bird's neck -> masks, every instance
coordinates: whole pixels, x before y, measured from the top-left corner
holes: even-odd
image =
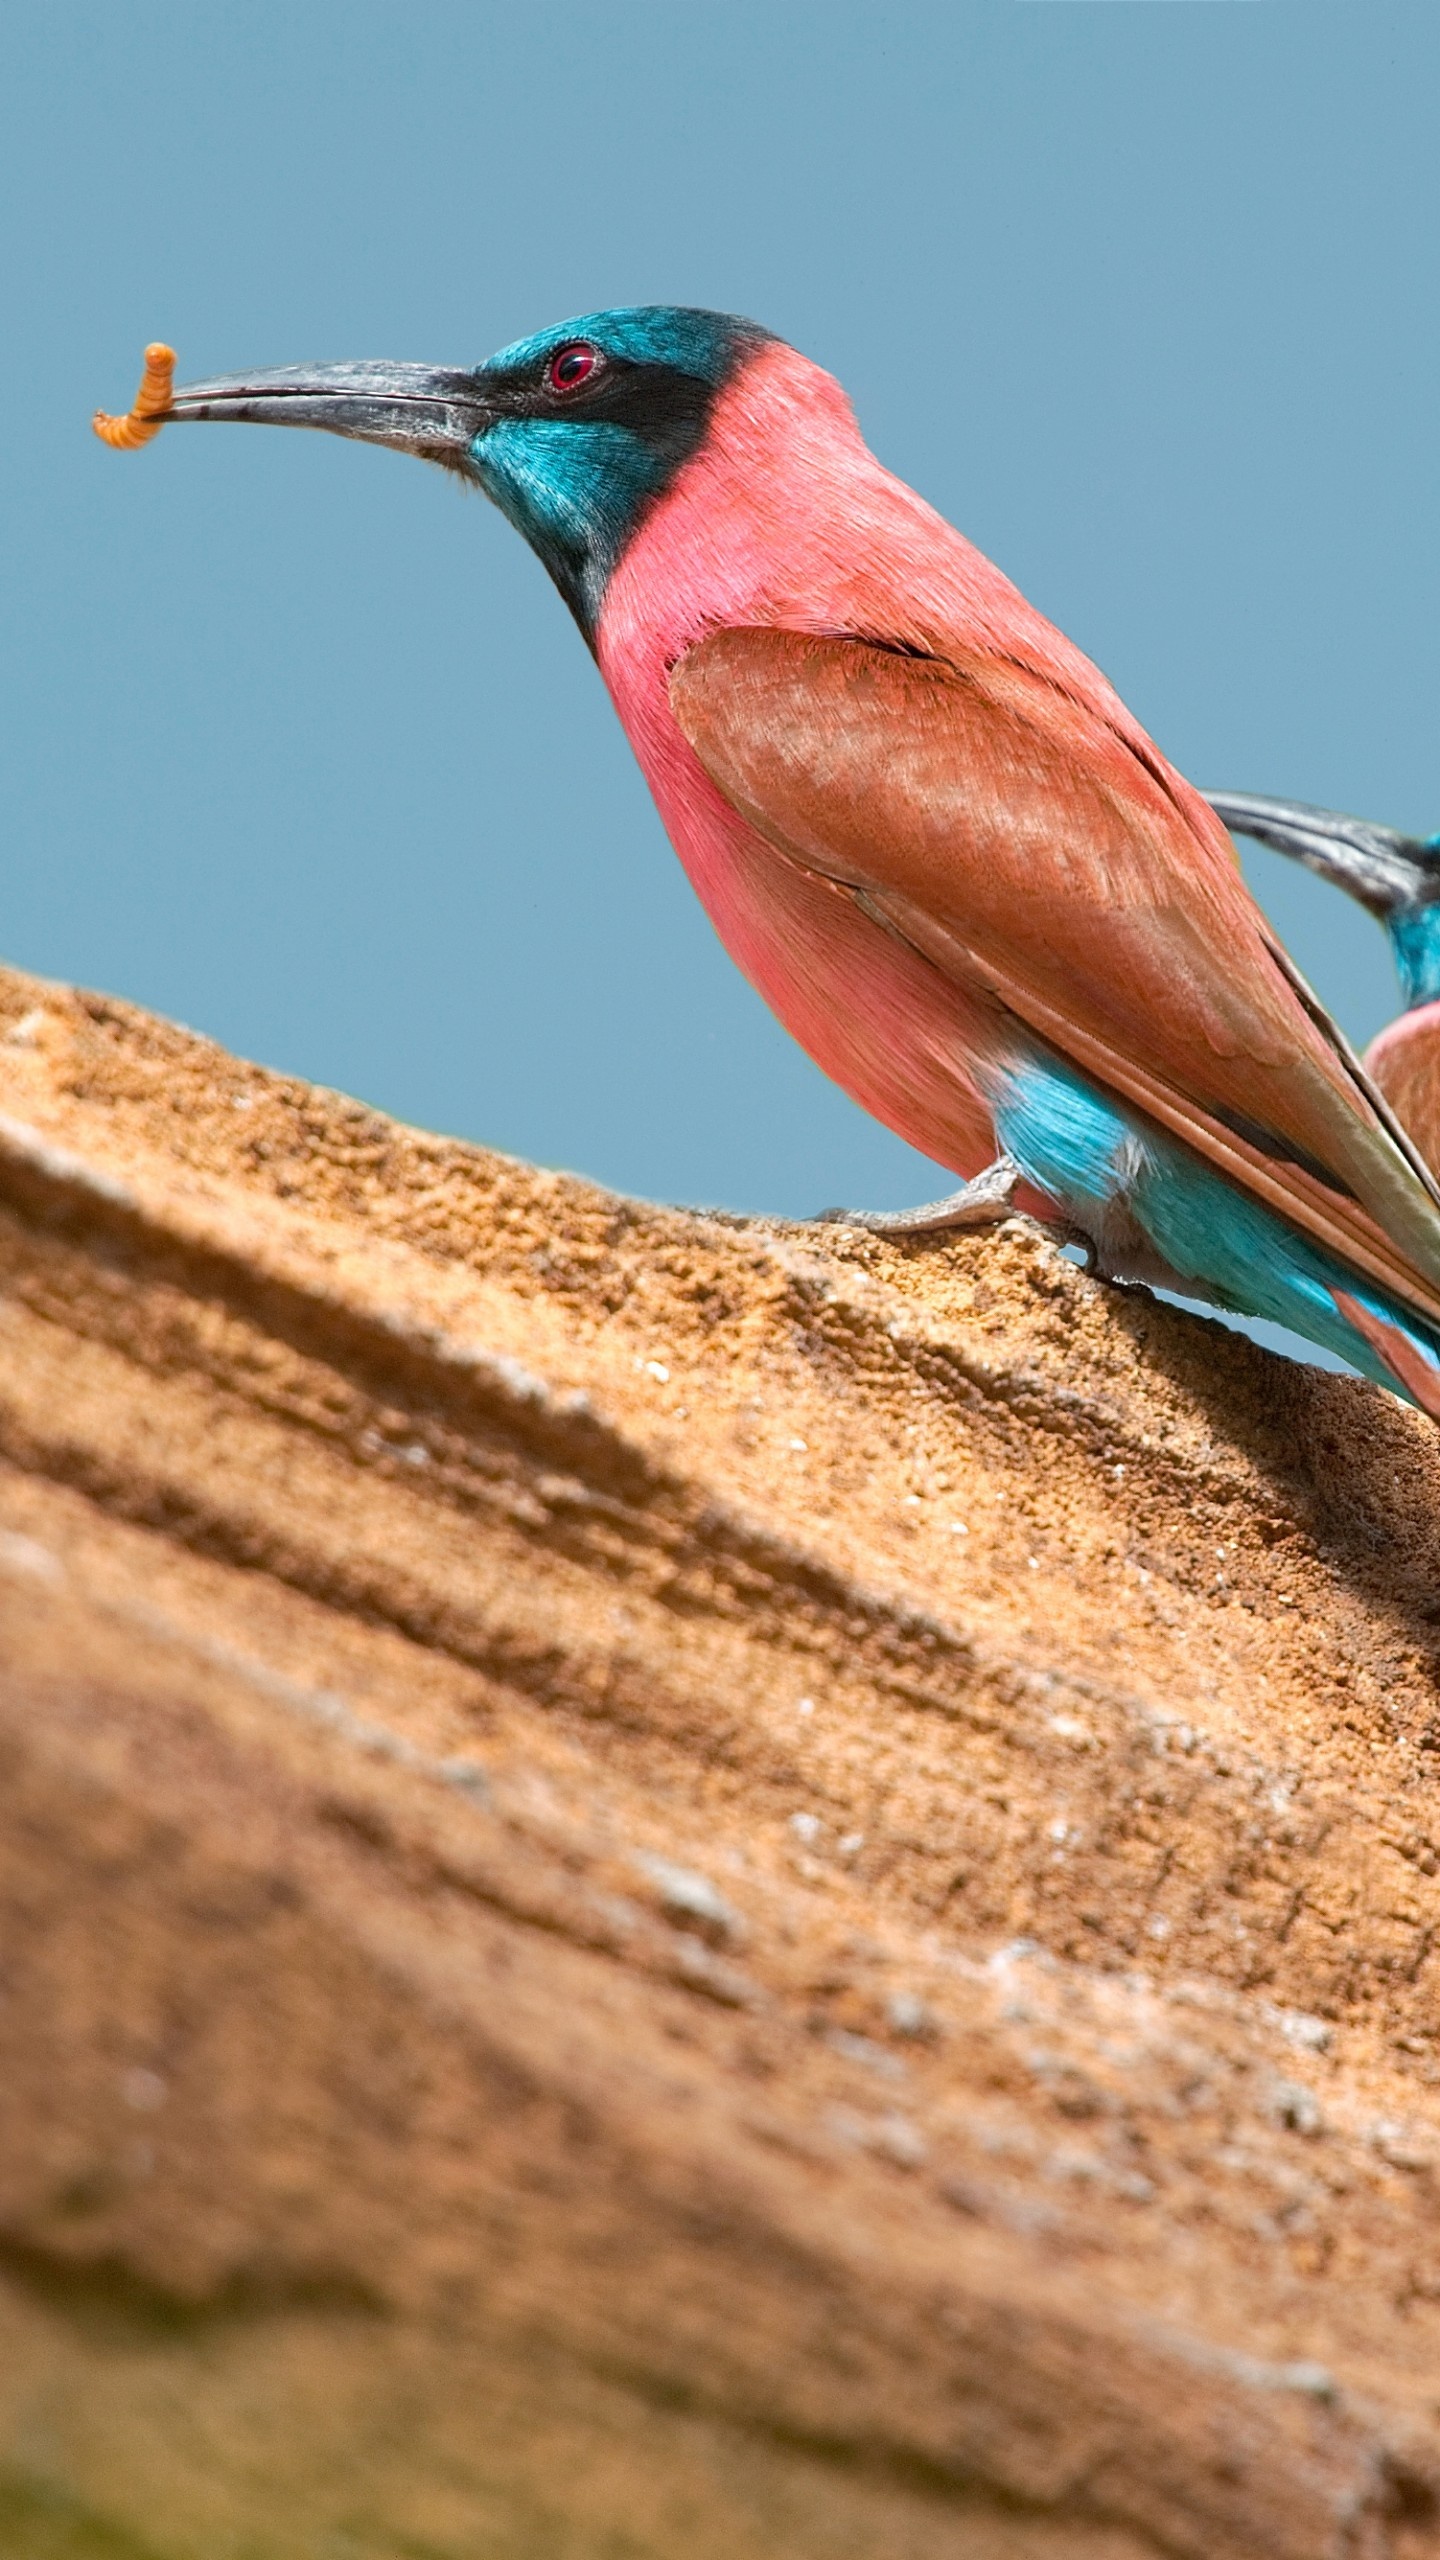
[[[724,624],[800,619],[832,611],[835,582],[846,566],[845,528],[865,513],[862,493],[885,477],[864,444],[843,390],[832,378],[788,346],[772,342],[749,360],[716,400],[704,442],[641,524],[607,588],[600,619],[598,651],[602,668],[640,654],[669,666],[703,632]]]
[[[1098,670],[1031,607],[999,569],[869,452],[841,385],[790,347],[771,341],[746,362],[716,400],[704,442],[642,522],[607,585],[596,635],[599,662],[631,736],[637,699],[663,690],[670,666],[698,639],[715,628],[759,625],[863,636],[941,656],[958,647],[1017,656],[1109,717],[1123,734],[1141,734]]]
[[[1397,910],[1387,918],[1387,927],[1407,1009],[1440,999],[1440,903]]]

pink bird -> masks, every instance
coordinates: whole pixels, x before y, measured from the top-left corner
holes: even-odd
[[[914,1233],[1022,1210],[1090,1243],[1096,1267],[1291,1325],[1440,1416],[1440,1190],[1244,889],[1225,828],[1147,737],[1099,671],[964,538],[869,453],[842,388],[815,364],[748,321],[663,306],[592,314],[514,346],[472,371],[367,363],[228,377],[175,393],[170,417],[315,426],[412,451],[479,483],[520,529],[555,579],[594,653],[680,858],[725,945],[797,1040],[852,1096],[964,1184],[943,1203],[874,1225]]]

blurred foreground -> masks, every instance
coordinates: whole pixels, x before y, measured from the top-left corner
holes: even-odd
[[[1415,2560],[1440,2551],[1440,2085],[1434,1979],[1440,1910],[1440,1443],[1391,1399],[1085,1277],[1020,1225],[936,1251],[664,1212],[391,1124],[109,1001],[0,972],[0,2538],[8,2560],[922,2560]]]

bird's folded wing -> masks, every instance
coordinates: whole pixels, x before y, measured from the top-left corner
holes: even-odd
[[[989,997],[1111,1091],[1134,1103],[1326,1247],[1433,1317],[1440,1316],[1440,1193],[1356,1059],[1271,937],[1237,872],[1228,839],[1205,805],[1144,745],[1036,668],[988,655],[921,656],[871,640],[750,626],[714,632],[679,660],[669,682],[677,722],[718,790],[781,854],[852,890],[871,913],[958,982]]]

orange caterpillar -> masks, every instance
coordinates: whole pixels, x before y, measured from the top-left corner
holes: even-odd
[[[159,431],[169,410],[176,358],[173,349],[157,341],[146,347],[142,380],[130,411],[122,416],[96,411],[92,421],[94,432],[111,448],[134,451],[150,441]]]

